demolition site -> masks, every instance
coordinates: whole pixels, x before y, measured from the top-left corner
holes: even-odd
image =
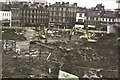
[[[0,4],[2,5],[0,13],[0,20],[2,29],[0,29],[2,34],[2,78],[30,78],[45,79],[52,78],[63,79],[63,78],[67,79],[71,79],[75,78],[75,80],[79,80],[79,78],[118,78],[118,49],[120,38],[120,33],[118,32],[120,29],[120,9],[115,9],[114,11],[104,8],[104,5],[100,4],[96,4],[96,6],[91,8],[81,7],[76,4],[78,3],[69,4],[69,2],[57,2],[53,4],[48,3],[32,2],[4,2]]]
[[[86,30],[75,28],[72,29],[66,30],[57,30],[59,29],[54,30],[46,29],[37,31],[35,30],[29,29],[25,30],[17,29],[3,29],[2,31],[3,45],[3,52],[2,56],[3,60],[3,69],[2,74],[3,72],[3,78],[117,78],[118,76],[118,50],[117,45],[118,45],[117,41],[117,37],[115,34],[97,33],[93,33],[88,31],[90,30]]]

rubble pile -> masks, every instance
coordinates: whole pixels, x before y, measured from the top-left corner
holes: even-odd
[[[118,74],[116,70],[118,69],[117,46],[117,41],[114,39],[117,38],[112,35],[105,35],[105,37],[100,37],[99,41],[96,43],[91,43],[83,41],[83,40],[78,39],[77,40],[78,36],[74,36],[74,40],[73,38],[70,42],[68,39],[68,37],[64,39],[64,37],[62,36],[58,38],[57,38],[53,36],[53,38],[48,38],[48,42],[47,43],[41,42],[43,41],[37,42],[33,43],[35,44],[30,44],[30,51],[28,52],[15,53],[11,52],[5,52],[3,55],[3,77],[8,77],[17,78],[21,77],[26,78],[57,78],[59,70],[62,70],[68,72],[77,76],[81,78],[85,75],[85,71],[89,72],[89,70],[93,70],[99,73],[93,75],[102,75],[102,77],[107,78],[115,78],[119,75]]]
[[[22,34],[20,30],[17,31],[13,29],[7,30],[9,29],[4,29],[4,33],[3,31],[2,36],[5,36],[1,38],[4,40],[15,40],[22,41],[26,40],[26,37]]]

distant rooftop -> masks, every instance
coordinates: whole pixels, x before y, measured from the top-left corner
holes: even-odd
[[[95,16],[98,17],[96,16],[101,16],[101,15],[100,11],[88,11],[87,14],[87,16],[93,17]]]
[[[103,17],[108,17],[112,18],[116,17],[116,14],[112,13],[105,13],[104,12]]]
[[[60,7],[64,6],[73,7],[77,7],[77,3],[71,4],[69,4],[69,2],[64,3],[66,2],[64,2],[60,3],[62,2],[57,2],[49,6],[62,6]]]
[[[118,3],[120,3],[120,0],[115,1]]]
[[[22,1],[27,2],[35,2],[46,3],[48,1],[46,0],[4,0],[7,2],[19,2],[21,1],[24,2]]]

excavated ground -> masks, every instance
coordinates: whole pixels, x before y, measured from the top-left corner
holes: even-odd
[[[116,36],[112,34],[106,35],[108,34],[104,34],[104,36],[100,36],[97,42],[95,43],[90,43],[81,39],[80,40],[78,35],[76,35],[72,36],[72,40],[70,41],[68,41],[68,35],[62,33],[61,36],[54,37],[56,36],[48,36],[48,43],[44,43],[41,41],[30,45],[30,51],[29,53],[25,52],[22,52],[19,54],[11,51],[3,52],[3,78],[31,78],[29,77],[36,78],[57,78],[59,70],[62,70],[75,75],[81,78],[82,78],[85,72],[88,72],[93,69],[102,69],[95,74],[99,75],[102,75],[104,79],[105,78],[117,78],[118,76],[118,72],[113,70],[118,70],[118,50],[117,46],[118,46],[117,40],[117,36]],[[11,39],[15,40],[15,36],[12,35],[16,35],[14,32],[9,30],[9,32],[7,31],[3,33],[3,38],[6,39]],[[16,37],[20,40],[20,39],[25,40],[25,38],[26,37],[17,35]],[[26,55],[30,55],[30,53],[34,56],[28,56]],[[49,69],[51,69],[51,72],[49,72]],[[11,37],[13,36],[14,38]]]

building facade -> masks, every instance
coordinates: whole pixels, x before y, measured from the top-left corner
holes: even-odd
[[[103,30],[107,31],[107,27],[110,26],[111,26],[115,25],[116,21],[116,13],[112,11],[107,11],[103,8],[105,7],[101,5],[103,4],[97,4],[97,6],[90,9],[85,10],[83,11],[84,10],[77,12],[76,19],[76,26],[80,26],[81,24],[82,28],[84,25],[84,28],[91,29]],[[80,25],[77,25],[78,24]]]
[[[5,2],[7,3],[3,3],[2,10],[5,11],[11,11],[12,16],[11,17],[11,26],[17,26],[15,27],[20,26],[20,16],[21,18],[20,9],[20,5],[22,5],[18,2]]]
[[[117,10],[116,8],[117,16],[117,24],[116,24],[118,28],[118,37],[120,37],[120,0],[117,0],[118,6]]]
[[[24,6],[21,10],[22,15],[21,20],[21,26],[28,26],[39,27],[37,26],[42,27],[47,27],[48,26],[49,18],[48,6],[44,4],[39,4],[41,5],[37,4],[31,4],[27,5],[28,4],[24,5]]]
[[[56,2],[56,3],[49,6],[49,27],[53,28],[51,27],[58,28],[71,28],[75,25],[75,21],[77,8],[77,3],[71,4],[68,3],[70,2],[64,3],[65,2],[59,3],[61,2]]]
[[[11,11],[0,11],[0,21],[2,21],[2,26],[10,26],[11,28]]]
[[[86,14],[86,8],[83,9],[81,11],[81,8],[78,12],[77,10],[76,16],[76,20],[75,27],[79,27],[84,28],[85,24],[84,26]]]
[[[103,30],[106,30],[106,26],[115,26],[116,20],[116,13],[112,11],[105,11],[103,15],[101,17],[101,24],[100,25]]]

